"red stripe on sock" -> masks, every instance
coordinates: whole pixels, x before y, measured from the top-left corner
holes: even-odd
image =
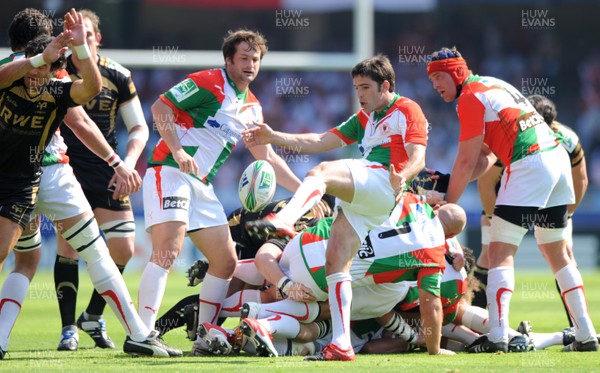
[[[343,283],[348,281],[341,281],[337,283],[336,282],[335,294],[338,307],[337,311],[339,312],[341,317],[342,325],[344,328],[344,334],[348,335],[348,331],[345,328],[344,315],[342,310],[341,297],[341,287]]]
[[[2,298],[4,299],[0,300],[0,313],[5,303],[9,303],[8,302],[16,304],[19,308],[20,310],[22,306],[20,303],[13,299],[9,298]]]
[[[200,298],[199,303],[202,303],[210,305],[215,307],[216,311],[210,322],[214,324],[218,317],[222,305],[221,303],[211,302],[201,299]]]
[[[318,190],[316,190],[311,193],[302,205],[302,208],[305,208],[306,204],[314,197],[316,196],[320,196],[321,194],[322,193]]]
[[[119,299],[115,292],[111,290],[107,290],[106,292],[102,293],[99,294],[104,297],[108,297],[113,300],[126,326],[128,331],[128,334],[131,335],[131,330],[129,326],[129,324],[125,316]]]
[[[510,293],[514,292],[510,289],[506,288],[501,288],[497,291],[496,296],[496,301],[498,309],[498,326],[501,326],[502,309],[501,304],[501,296],[506,292],[510,292]]]
[[[305,303],[304,303],[306,310],[306,311],[305,315],[301,316],[292,314],[289,314],[284,312],[271,310],[265,309],[266,312],[270,312],[276,314],[288,316],[295,319],[299,321],[304,321],[308,319],[309,315],[309,309],[307,304]]]
[[[571,319],[575,325],[576,328],[579,329],[579,325],[576,321],[576,319],[573,315],[566,300],[566,294],[572,291],[574,291],[578,289],[581,289],[585,302],[586,306],[586,310],[589,314],[588,304],[587,306],[587,300],[585,296],[584,286],[582,285],[578,285],[580,286],[577,286],[562,292],[561,295],[564,304]]]

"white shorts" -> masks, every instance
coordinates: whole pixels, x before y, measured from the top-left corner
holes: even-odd
[[[150,232],[152,225],[173,221],[184,222],[187,226],[187,231],[216,226],[227,225],[227,220],[223,207],[214,192],[212,185],[207,185],[173,167],[166,166],[162,167],[149,167],[143,179],[143,200],[146,230]]]
[[[353,294],[351,313],[351,320],[362,320],[381,316],[389,311],[398,303],[405,298],[409,288],[407,281],[399,283],[393,283],[377,284],[366,286],[352,288]],[[322,290],[315,281],[306,265],[299,246],[301,236],[298,235],[288,243],[284,250],[279,262],[280,267],[284,274],[294,282],[300,283],[309,288],[317,301],[328,301],[328,293]],[[311,262],[318,262],[320,258],[314,258],[317,256],[322,256],[321,261],[325,266],[325,250],[310,250]]]
[[[317,284],[311,275],[303,259],[300,248],[300,239],[301,235],[297,235],[287,244],[279,261],[279,265],[283,273],[294,282],[300,283],[309,288],[316,299],[316,301],[328,301],[328,293],[324,292]],[[325,250],[313,250],[310,254],[314,256],[317,255],[322,255],[323,264],[325,264]]]
[[[408,282],[404,281],[403,282],[378,284],[362,287],[352,287],[352,294],[353,292],[351,307],[351,320],[363,320],[382,316],[393,309],[395,305],[404,299],[409,289]]]
[[[570,162],[567,152],[562,146],[558,146],[554,149],[530,155],[511,164],[509,172],[504,172],[501,180],[501,184],[495,205],[501,205],[546,208],[556,206],[572,204],[575,200]]]
[[[344,159],[345,162],[351,173],[353,180],[355,192],[353,199],[351,203],[336,199],[335,217],[338,212],[338,208],[341,208],[345,216],[356,232],[361,240],[365,238],[369,230],[382,224],[389,216],[395,204],[395,200],[394,191],[389,182],[389,171],[378,163],[368,161],[364,159]]]
[[[68,164],[57,164],[43,167],[42,175],[38,195],[38,199],[36,208],[32,217],[42,212],[50,221],[57,221],[77,216],[87,211],[91,211],[91,207],[86,198],[79,183],[73,173],[72,167]]]

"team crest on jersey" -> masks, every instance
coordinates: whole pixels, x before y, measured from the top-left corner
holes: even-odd
[[[169,91],[178,102],[180,102],[188,98],[194,94],[199,91],[199,89],[194,82],[190,79],[186,79],[169,90]]]

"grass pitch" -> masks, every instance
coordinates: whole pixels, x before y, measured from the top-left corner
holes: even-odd
[[[105,315],[109,334],[117,346],[116,350],[103,350],[95,348],[92,340],[84,332],[80,332],[79,350],[75,352],[56,351],[61,327],[52,274],[41,272],[33,281],[12,334],[8,354],[0,364],[0,371],[21,372],[39,371],[82,372],[126,372],[160,371],[179,372],[217,371],[234,372],[257,372],[322,371],[328,369],[373,372],[396,372],[406,370],[413,372],[522,372],[526,371],[561,372],[600,372],[600,353],[562,353],[557,345],[543,351],[518,354],[470,354],[462,353],[455,356],[429,356],[425,354],[387,355],[358,355],[356,362],[304,362],[301,357],[261,358],[242,355],[235,357],[195,357],[190,355],[191,342],[186,339],[183,329],[173,330],[165,336],[166,342],[184,350],[184,357],[175,359],[135,358],[123,353],[121,349],[125,336],[117,320],[107,308]],[[531,320],[535,332],[550,332],[562,330],[566,325],[566,317],[549,271],[524,274],[517,270],[516,288],[512,298],[510,320],[515,328],[522,319]],[[600,271],[583,273],[590,312],[596,328],[600,332]],[[185,287],[186,282],[181,272],[171,272],[160,314],[184,296],[194,293],[199,289]],[[77,317],[87,304],[92,288],[86,272],[81,272]],[[125,278],[135,302],[140,273],[126,274]],[[0,282],[7,276],[8,268],[0,274]],[[236,321],[231,319],[225,324],[231,328]]]

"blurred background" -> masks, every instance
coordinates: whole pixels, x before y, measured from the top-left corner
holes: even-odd
[[[222,66],[221,44],[226,31],[244,27],[258,30],[266,36],[270,53],[266,55],[261,72],[250,88],[262,103],[266,122],[276,129],[291,132],[322,132],[342,122],[359,108],[355,103],[350,70],[355,63],[375,53],[384,53],[393,62],[396,73],[396,91],[420,104],[431,125],[426,167],[445,172],[451,172],[457,146],[458,124],[454,104],[445,104],[432,88],[426,74],[426,56],[444,46],[456,46],[475,74],[495,76],[512,84],[525,95],[543,94],[556,102],[559,121],[574,128],[579,135],[586,155],[590,185],[585,199],[574,216],[575,249],[580,267],[599,267],[600,218],[600,125],[600,24],[597,20],[600,2],[578,0],[532,1],[506,0],[255,0],[141,0],[37,1],[4,1],[0,21],[2,56],[10,54],[6,31],[14,14],[27,6],[39,9],[56,20],[56,32],[60,32],[62,16],[68,8],[88,8],[100,15],[103,38],[100,53],[113,58],[131,70],[151,133],[146,151],[137,166],[140,175],[144,175],[147,157],[159,136],[152,123],[150,107],[159,95],[194,71],[208,67]],[[216,176],[214,186],[227,212],[239,207],[237,184],[242,171],[253,159],[240,143],[231,157]],[[275,147],[301,179],[311,167],[324,160],[356,155],[354,148],[317,155],[297,154]],[[469,213],[468,229],[460,239],[477,251],[479,247],[479,217],[481,209],[474,182],[459,202]],[[143,228],[142,194],[138,193],[131,198],[138,220],[136,261],[141,264],[149,257],[150,244]],[[525,258],[516,260],[522,266],[545,266],[529,233],[520,252]],[[46,242],[43,265],[51,265],[54,259],[51,223],[42,225]],[[305,63],[280,52],[304,52],[317,58]],[[194,248],[186,249],[181,267],[199,255]],[[120,145],[126,145],[125,127],[120,123]],[[290,193],[280,188],[275,198],[288,197]],[[211,51],[205,59],[193,51]]]

